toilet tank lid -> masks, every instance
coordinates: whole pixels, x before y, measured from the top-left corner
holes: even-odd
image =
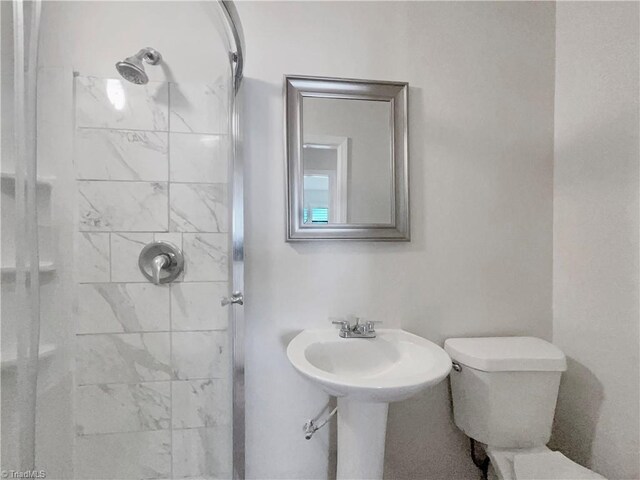
[[[482,337],[480,338],[451,338],[446,340],[444,346],[445,350],[453,360],[460,364],[479,370],[491,372],[508,371],[566,371],[566,359],[564,354],[558,347],[544,340],[534,337]]]

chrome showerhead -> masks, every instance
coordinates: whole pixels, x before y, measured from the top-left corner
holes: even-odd
[[[132,83],[141,85],[148,83],[149,79],[144,69],[143,60],[150,65],[156,65],[160,63],[162,59],[161,53],[152,48],[148,47],[141,50],[133,56],[129,57],[122,61],[116,63],[116,68],[121,76],[126,80]]]
[[[137,84],[144,84],[148,83],[148,76],[145,72],[141,62],[136,62],[132,61],[135,57],[130,57],[125,60],[117,63],[116,67],[121,76],[126,80],[132,83]]]

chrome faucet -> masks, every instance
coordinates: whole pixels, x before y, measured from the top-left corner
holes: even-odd
[[[331,319],[333,324],[340,325],[339,336],[343,338],[376,338],[375,324],[381,322],[367,321],[360,323],[360,318],[351,315],[344,319]]]

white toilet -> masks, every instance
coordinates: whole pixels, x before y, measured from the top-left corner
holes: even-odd
[[[566,370],[565,354],[555,346],[543,340],[532,337],[490,337],[486,338],[453,338],[445,341],[445,349],[455,364],[450,376],[455,424],[468,436],[485,445],[490,461],[488,478],[508,480],[559,480],[602,479],[605,478],[577,464],[558,452],[551,451],[546,445],[550,438],[561,374]]]

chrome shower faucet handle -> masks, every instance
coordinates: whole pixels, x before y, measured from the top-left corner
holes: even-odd
[[[155,285],[172,282],[181,274],[184,268],[184,258],[181,250],[171,243],[162,241],[156,241],[146,245],[140,253],[138,261],[140,272]]]

